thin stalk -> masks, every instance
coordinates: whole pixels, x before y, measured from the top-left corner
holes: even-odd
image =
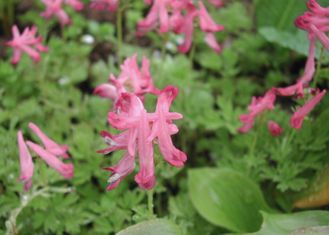
[[[122,30],[123,25],[122,18],[123,18],[122,15],[124,8],[123,6],[123,8],[119,8],[117,12],[116,27],[117,25],[117,50],[118,64],[120,65],[122,61],[121,54],[122,43],[123,39]]]
[[[154,196],[154,190],[152,189],[147,191],[147,196],[148,208],[150,216],[153,217],[154,213],[154,205],[153,198],[154,200],[153,194]]]
[[[324,54],[324,48],[322,45],[320,52],[320,56],[318,62],[317,61],[316,73],[314,77],[314,78],[313,82],[312,87],[316,87],[318,78],[320,73],[321,68]]]
[[[192,47],[190,51],[189,58],[191,65],[193,65],[193,63],[196,47],[196,43],[194,43],[193,42]]]
[[[8,11],[8,24],[11,25],[13,24],[15,15],[14,6],[14,0],[8,0],[8,5],[7,3]]]

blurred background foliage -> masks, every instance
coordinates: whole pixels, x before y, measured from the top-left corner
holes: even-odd
[[[302,72],[308,49],[308,42],[305,32],[296,29],[293,20],[306,9],[305,0],[251,0],[225,1],[225,8],[215,9],[209,5],[209,11],[216,21],[225,26],[225,30],[217,35],[225,47],[219,56],[204,44],[201,32],[195,36],[196,47],[194,57],[177,53],[177,43],[180,39],[174,35],[160,36],[153,32],[141,38],[135,38],[136,23],[148,10],[142,1],[131,1],[123,16],[124,41],[121,52],[122,59],[137,53],[140,60],[144,55],[150,59],[153,79],[160,89],[169,84],[179,87],[180,91],[172,109],[183,114],[185,119],[178,121],[180,132],[175,138],[175,144],[188,153],[189,161],[184,169],[174,169],[160,161],[156,167],[157,183],[154,202],[157,219],[148,211],[146,193],[138,188],[130,175],[116,190],[105,192],[108,173],[102,168],[116,163],[122,153],[116,153],[106,158],[95,152],[104,146],[98,131],[112,129],[107,124],[106,119],[111,103],[92,95],[93,88],[107,80],[109,73],[119,74],[119,59],[116,52],[116,41],[115,13],[90,11],[87,6],[82,13],[68,11],[73,21],[71,26],[61,29],[55,21],[45,21],[39,14],[42,7],[39,1],[0,1],[1,38],[0,85],[0,213],[0,234],[5,232],[7,219],[28,200],[32,199],[17,217],[17,228],[21,234],[114,234],[137,222],[139,227],[121,231],[119,235],[132,234],[140,228],[153,234],[162,234],[214,235],[227,233],[288,234],[305,226],[312,230],[316,226],[329,225],[329,215],[325,207],[329,202],[328,196],[323,198],[322,211],[296,212],[292,205],[299,198],[320,197],[329,187],[327,174],[329,142],[329,98],[325,98],[305,122],[301,131],[296,132],[289,127],[289,116],[298,104],[290,100],[280,100],[275,110],[257,121],[256,127],[250,133],[242,135],[236,132],[240,125],[238,116],[246,111],[252,96],[262,95],[270,87],[292,84]],[[75,168],[75,175],[72,181],[66,181],[39,161],[36,165],[36,173],[33,179],[33,190],[27,194],[23,193],[19,179],[19,159],[15,133],[21,128],[28,138],[27,125],[31,120],[58,142],[68,144]],[[1,45],[10,38],[10,26],[14,21],[20,28],[35,24],[51,50],[44,54],[40,63],[34,64],[26,57],[15,67],[9,63],[10,50]],[[282,124],[284,131],[282,136],[274,138],[267,131],[265,119],[272,119]],[[318,79],[320,87],[327,88],[329,75],[328,56],[327,52]],[[38,190],[48,187],[67,188],[70,192],[54,192],[50,189],[41,195],[34,195]],[[154,98],[146,104],[149,111],[154,110]],[[319,2],[326,6],[326,0]],[[283,221],[290,221],[280,227]]]

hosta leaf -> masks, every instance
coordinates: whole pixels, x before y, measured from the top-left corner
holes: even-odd
[[[163,219],[156,219],[154,220],[146,221],[129,227],[123,230],[116,234],[117,235],[182,235],[182,232],[181,232],[179,227],[171,222],[167,220]]]
[[[264,220],[261,230],[255,233],[252,233],[252,235],[288,235],[293,234],[297,235],[302,234],[318,234],[316,233],[301,233],[302,229],[307,229],[313,226],[320,226],[329,224],[329,212],[323,211],[305,211],[307,212],[302,212],[290,214],[268,214],[264,212],[262,213]],[[296,230],[300,230],[297,234]]]
[[[228,169],[222,169],[200,168],[200,169],[189,170],[188,186],[189,194],[193,204],[202,216],[212,223],[236,232],[248,232],[257,231],[260,227],[262,221],[261,217],[260,210],[269,210],[264,200],[262,193],[256,184],[245,176],[235,171]]]

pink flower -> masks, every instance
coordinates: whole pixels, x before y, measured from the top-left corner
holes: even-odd
[[[73,164],[68,163],[68,164],[63,163],[63,162],[56,157],[56,156],[49,152],[45,149],[38,145],[32,142],[28,141],[26,143],[31,150],[33,151],[43,159],[48,165],[54,169],[60,174],[64,177],[68,179],[72,178],[73,176],[74,167]]]
[[[277,137],[275,136],[280,136],[282,133],[283,129],[275,122],[271,120],[271,121],[268,122],[268,129],[272,136]]]
[[[297,17],[295,21],[295,25],[300,28],[307,31],[308,32],[310,37],[316,37],[323,45],[328,51],[329,49],[329,39],[327,35],[326,34],[329,30],[329,7],[324,8],[319,5],[316,0],[309,0],[307,3],[308,8],[312,11],[310,12],[306,12],[301,16]]]
[[[224,30],[224,27],[221,25],[217,25],[214,21],[210,16],[205,7],[202,1],[199,1],[199,10],[191,3],[187,4],[186,9],[186,14],[184,19],[180,26],[175,32],[184,35],[184,41],[178,48],[180,52],[184,53],[188,52],[192,44],[193,33],[194,27],[194,20],[199,18],[199,22],[201,30],[206,33],[205,42],[216,52],[218,53],[222,50],[216,39],[213,33]]]
[[[60,145],[55,142],[52,140],[42,132],[38,126],[33,123],[29,123],[29,128],[38,136],[48,152],[54,155],[63,157],[65,159],[69,158],[69,157],[68,153],[67,155],[68,147],[67,145]]]
[[[69,5],[74,9],[77,11],[81,11],[82,10],[84,6],[82,2],[79,0],[65,0],[65,3]]]
[[[107,10],[111,12],[115,12],[117,9],[119,4],[119,0],[91,0],[90,7],[97,10]]]
[[[25,183],[24,184],[24,190],[27,191],[31,188],[32,184],[32,178],[34,169],[34,165],[30,154],[26,145],[21,131],[18,131],[17,136],[18,143],[19,147],[20,165],[20,180]]]
[[[6,44],[11,47],[12,47],[14,51],[13,54],[11,61],[12,64],[17,64],[20,60],[23,52],[27,53],[32,59],[36,62],[40,61],[40,56],[39,52],[45,52],[49,49],[41,44],[42,40],[42,36],[36,37],[35,35],[37,31],[37,30],[36,26],[31,27],[31,29],[27,28],[26,27],[21,35],[19,32],[18,28],[15,24],[12,28],[13,39]]]
[[[108,122],[115,128],[119,130],[124,130],[120,134],[114,135],[104,131],[100,133],[109,147],[99,151],[100,153],[107,154],[116,150],[125,150],[124,156],[116,166],[108,168],[112,173],[109,179],[109,184],[107,188],[109,190],[117,187],[122,178],[131,172],[134,168],[134,163],[135,155],[138,154],[139,164],[139,173],[134,177],[140,188],[147,190],[153,188],[156,181],[155,177],[153,143],[158,143],[161,152],[167,162],[177,167],[182,167],[187,158],[186,154],[176,148],[173,144],[171,139],[171,135],[176,134],[179,130],[171,121],[182,118],[182,114],[169,112],[170,107],[178,92],[177,88],[169,86],[160,93],[155,113],[147,113],[142,102],[139,97],[131,93],[122,93],[117,105],[118,111],[109,113]]]
[[[149,63],[148,59],[144,57],[142,61],[142,65],[141,70],[137,63],[137,55],[135,55],[126,59],[121,67],[121,72],[118,78],[111,74],[109,80],[110,84],[102,84],[97,87],[93,93],[101,97],[108,98],[114,101],[116,106],[118,100],[121,95],[126,92],[130,92],[136,94],[143,102],[144,98],[144,95],[148,93],[156,95],[159,93],[159,90],[154,86],[152,78],[149,71]]]
[[[249,112],[248,114],[244,114],[240,116],[240,120],[243,124],[243,126],[239,128],[239,132],[245,133],[249,131],[253,126],[255,118],[265,111],[274,109],[274,105],[276,98],[276,96],[274,90],[272,90],[274,89],[270,90],[262,97],[257,98],[255,97],[252,98],[252,101],[248,108]]]
[[[173,127],[172,121],[175,120],[180,119],[184,116],[178,113],[170,113],[169,110],[171,105],[173,101],[176,97],[178,93],[178,89],[172,86],[167,86],[161,93],[159,96],[155,112],[156,116],[153,122],[152,132],[147,141],[152,141],[156,138],[159,145],[160,150],[166,161],[172,165],[178,167],[182,167],[187,159],[187,157],[185,153],[177,149],[173,144],[171,138],[172,134],[176,133],[177,128]]]
[[[290,120],[290,123],[292,127],[296,129],[300,129],[302,126],[303,121],[306,116],[313,110],[315,106],[319,103],[326,93],[326,90],[322,90],[324,91],[320,92],[313,97],[312,99],[307,102],[293,114]]]
[[[145,33],[154,29],[157,27],[159,20],[160,30],[158,30],[162,33],[168,32],[170,28],[170,26],[169,15],[168,10],[170,6],[171,0],[155,0],[151,1],[147,1],[148,4],[153,4],[146,18],[138,22],[137,31],[137,35],[141,36],[145,34]]]
[[[133,171],[135,166],[135,157],[130,155],[127,153],[126,153],[117,165],[111,167],[105,168],[107,170],[112,172],[112,175],[109,177],[108,182],[107,190],[111,190],[117,187],[123,178],[125,177]]]
[[[40,0],[45,4],[46,8],[45,11],[41,13],[41,17],[42,16],[47,19],[51,19],[49,18],[56,16],[62,26],[69,24],[70,24],[70,19],[66,12],[63,10],[63,6],[64,0]]]

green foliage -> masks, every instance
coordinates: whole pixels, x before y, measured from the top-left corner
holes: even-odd
[[[261,230],[251,234],[256,235],[274,235],[281,234],[279,235],[300,234],[326,234],[324,233],[317,233],[315,228],[312,232],[311,228],[314,226],[323,226],[328,225],[329,221],[329,213],[324,211],[309,211],[305,212],[301,212],[290,214],[270,214],[263,212],[262,213],[264,220]],[[322,231],[328,232],[328,227],[322,229]],[[309,233],[305,232],[309,229]]]

